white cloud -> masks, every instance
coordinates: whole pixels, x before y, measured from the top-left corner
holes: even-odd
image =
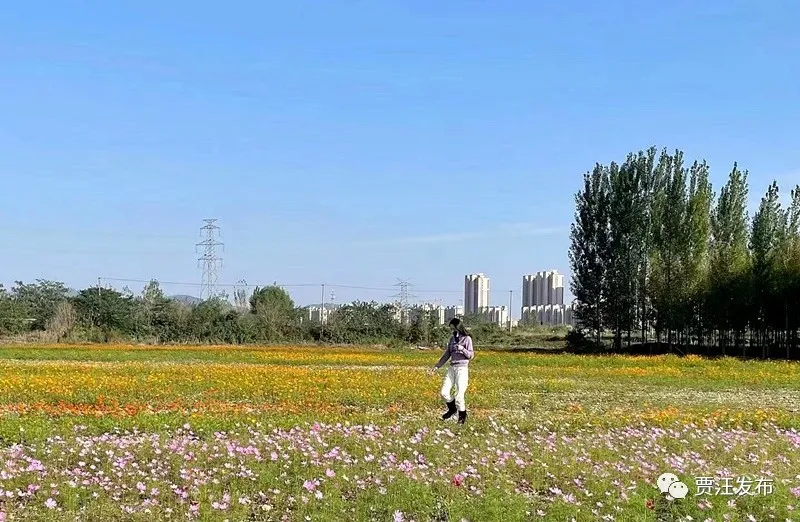
[[[546,227],[533,223],[513,223],[509,224],[500,225],[498,230],[493,233],[510,237],[526,236],[549,235],[554,235],[564,233],[568,230],[568,227]],[[491,232],[489,235],[493,235]]]
[[[545,227],[531,223],[512,223],[510,224],[501,224],[494,228],[471,232],[436,234],[388,238],[379,240],[360,241],[356,244],[365,245],[396,245],[453,243],[481,238],[496,237],[516,237],[546,235],[554,235],[567,232],[565,228]]]

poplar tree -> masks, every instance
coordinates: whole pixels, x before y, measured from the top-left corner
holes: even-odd
[[[711,242],[709,260],[709,283],[708,308],[711,312],[712,323],[718,331],[723,356],[732,334],[737,347],[747,326],[746,305],[747,301],[744,284],[749,264],[747,200],[748,194],[747,171],[741,171],[735,162],[726,184],[722,187],[711,217]]]
[[[606,299],[604,312],[606,317],[605,323],[612,328],[614,335],[614,347],[620,349],[622,342],[622,334],[626,331],[630,345],[630,333],[635,324],[637,299],[636,288],[641,237],[637,232],[641,227],[641,190],[640,171],[636,168],[637,157],[631,153],[621,167],[612,162],[609,168],[609,194],[608,198],[609,220],[609,247],[607,251],[605,290]]]
[[[657,170],[663,179],[664,189],[656,195],[654,209],[654,240],[652,286],[657,335],[666,332],[668,345],[672,348],[673,342],[673,332],[680,326],[679,313],[685,288],[682,279],[681,261],[683,253],[687,247],[687,236],[681,227],[684,223],[687,205],[686,186],[686,173],[683,163],[683,153],[677,150],[674,155],[662,154]]]
[[[787,210],[786,223],[787,223],[785,249],[781,255],[784,260],[784,279],[783,292],[785,307],[785,329],[787,334],[786,345],[786,358],[790,359],[792,349],[797,349],[798,341],[798,331],[800,327],[800,185],[798,185],[790,192],[791,200]]]
[[[709,177],[709,167],[704,160],[702,163],[695,162],[690,169],[690,177],[686,212],[684,216],[684,228],[686,235],[686,247],[684,251],[683,270],[684,289],[686,297],[685,301],[687,305],[683,307],[683,323],[695,332],[698,344],[702,344],[705,330],[709,327],[704,312],[704,306],[708,280],[710,231],[711,231],[711,208],[713,201],[713,192]]]
[[[774,300],[776,287],[779,283],[777,275],[778,259],[780,253],[781,237],[785,231],[784,216],[779,200],[779,189],[777,183],[773,181],[762,199],[758,210],[753,218],[750,245],[752,256],[751,284],[750,289],[752,298],[750,315],[752,328],[757,336],[758,342],[762,347],[762,356],[766,357],[766,350],[769,331],[772,322]]]
[[[569,254],[572,276],[570,283],[571,290],[576,299],[575,319],[579,327],[591,330],[598,344],[601,340],[604,327],[603,318],[603,310],[605,299],[604,291],[609,244],[608,231],[608,169],[597,163],[592,172],[584,175],[584,185],[582,190],[575,195],[576,208],[575,221],[571,227],[571,243]]]
[[[639,224],[634,231],[636,235],[636,252],[638,271],[636,292],[637,296],[637,315],[641,331],[641,341],[646,343],[651,317],[649,303],[649,287],[651,267],[650,263],[653,247],[653,223],[654,215],[653,208],[656,195],[662,188],[661,180],[657,176],[655,169],[655,159],[657,152],[654,146],[644,152],[640,152],[635,163],[635,167],[638,172],[639,186]]]

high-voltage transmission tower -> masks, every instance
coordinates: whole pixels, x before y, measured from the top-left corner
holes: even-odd
[[[393,286],[399,287],[399,292],[391,296],[397,299],[398,304],[400,311],[401,317],[404,321],[408,312],[410,299],[417,297],[410,294],[409,290],[413,285],[407,280],[398,279],[398,283]]]
[[[204,219],[205,224],[201,229],[201,234],[204,238],[202,241],[196,244],[197,248],[202,250],[202,255],[198,259],[198,263],[202,268],[201,298],[205,300],[216,296],[217,292],[216,287],[218,279],[218,269],[222,264],[222,258],[218,257],[216,247],[222,247],[224,251],[224,244],[217,239],[220,237],[220,227],[216,225],[217,219]]]

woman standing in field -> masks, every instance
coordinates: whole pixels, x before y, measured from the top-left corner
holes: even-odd
[[[441,391],[441,395],[447,406],[447,412],[442,415],[443,421],[448,419],[458,412],[458,424],[464,424],[467,417],[465,401],[465,394],[468,383],[468,366],[474,355],[473,341],[470,335],[459,318],[453,318],[449,324],[453,333],[445,352],[435,366],[429,371],[431,375],[440,368],[450,359],[450,364],[444,379]],[[456,390],[455,397],[450,394],[454,385]]]

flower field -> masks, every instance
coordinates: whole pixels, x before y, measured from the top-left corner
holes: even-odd
[[[276,348],[87,346],[0,346],[0,522],[27,520],[130,520],[267,521],[274,520],[481,521],[494,520],[613,521],[682,520],[737,521],[800,520],[800,366],[790,363],[667,357],[605,357],[480,351],[471,367],[467,426],[439,421],[441,373],[429,378],[424,371],[437,361],[439,353],[355,348],[280,347]],[[690,488],[686,498],[664,499],[655,484],[663,472],[675,473]]]

